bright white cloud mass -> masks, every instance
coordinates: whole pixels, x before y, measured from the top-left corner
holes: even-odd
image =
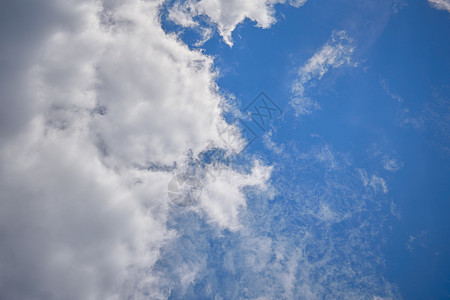
[[[309,127],[300,116],[322,113],[327,104],[316,97],[318,88],[336,68],[357,66],[363,53],[354,58],[360,44],[353,20],[319,28],[296,22],[285,34],[287,51],[277,44],[262,43],[274,49],[276,59],[261,58],[263,67],[251,60],[268,49],[247,52],[240,62],[236,57],[248,50],[232,37],[238,25],[250,19],[250,28],[267,33],[273,24],[287,20],[284,14],[277,14],[279,7],[289,12],[316,7],[315,1],[297,0],[50,0],[40,1],[14,0],[0,3],[0,299],[95,299],[401,299],[399,287],[382,273],[388,261],[382,255],[393,216],[401,215],[393,192],[403,191],[392,178],[410,171],[404,152],[389,149],[384,127],[397,113],[388,111],[375,121],[335,109],[340,118],[339,129],[327,135],[327,126],[335,127],[331,120]],[[239,112],[239,84],[254,87],[260,79],[250,71],[226,87],[219,60],[230,62],[231,74],[242,64],[268,77],[274,73],[279,80],[258,88],[278,90],[279,120],[279,125],[267,124],[268,132],[257,131],[256,151],[249,150],[245,130],[229,120],[237,116],[251,128],[253,115]],[[443,90],[425,108],[423,123],[434,133],[432,142],[448,154],[448,101]],[[391,92],[386,80],[374,79],[378,94],[414,109],[407,97]],[[351,2],[364,12],[382,11],[383,20],[399,1],[384,0],[378,9],[366,0]],[[343,107],[365,105],[363,93],[358,94],[358,104],[339,88],[345,83],[326,83],[340,99]],[[373,165],[360,159],[371,147],[353,142],[372,139]],[[427,0],[433,7],[450,11],[447,0]],[[183,35],[190,30],[200,33],[200,40],[190,44]],[[178,204],[173,198],[188,193],[192,202]],[[309,40],[298,29],[311,31],[315,46],[305,46]],[[266,106],[258,106],[261,120],[272,112]],[[297,64],[291,58],[301,52],[306,58]],[[382,100],[368,108],[370,117]],[[208,52],[207,41],[220,50]],[[283,60],[283,72],[273,66]],[[350,123],[359,129],[356,133],[347,129]],[[311,22],[305,14],[298,19]],[[335,147],[339,137],[346,141]],[[389,84],[403,86],[389,78]],[[404,249],[414,246],[406,240]],[[289,41],[301,40],[292,47]]]
[[[137,290],[124,290],[122,283],[128,278],[138,285],[150,285],[151,299],[163,297],[158,276],[151,272],[141,277],[133,277],[135,272],[152,267],[158,257],[160,247],[177,234],[164,225],[170,208],[166,192],[167,183],[174,174],[184,168],[188,150],[195,155],[209,147],[222,145],[216,129],[225,124],[221,117],[221,97],[217,92],[211,58],[198,51],[190,50],[173,36],[164,33],[158,21],[159,1],[146,2],[130,0],[119,3],[114,1],[47,1],[40,3],[17,1],[1,4],[11,14],[2,18],[1,43],[1,98],[4,104],[1,113],[0,190],[1,206],[0,228],[2,232],[0,290],[2,299],[108,299],[138,295]],[[218,177],[213,188],[206,190],[207,196],[200,208],[212,223],[233,230],[239,227],[238,211],[246,205],[241,190],[246,184],[263,186],[271,171],[257,162],[251,174],[230,170]]]

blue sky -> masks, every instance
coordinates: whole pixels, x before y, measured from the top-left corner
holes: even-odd
[[[243,0],[124,0],[43,1],[40,5],[21,0],[0,4],[0,244],[0,299],[446,299],[450,297],[450,163],[450,25],[450,2],[446,0]]]
[[[275,167],[271,182],[280,192],[271,205],[279,206],[284,214],[275,216],[272,208],[256,206],[250,207],[269,224],[281,219],[286,222],[283,232],[268,228],[268,233],[290,239],[293,244],[302,240],[289,230],[297,222],[304,222],[303,228],[317,227],[314,220],[305,221],[301,209],[314,209],[317,203],[304,203],[302,208],[293,207],[291,202],[305,200],[305,188],[309,197],[342,211],[355,210],[361,196],[377,202],[361,214],[349,217],[349,225],[342,221],[343,232],[337,229],[326,238],[315,241],[320,245],[330,238],[348,239],[345,230],[359,230],[359,234],[367,236],[372,258],[356,246],[363,241],[346,241],[356,247],[346,255],[354,255],[361,272],[372,272],[375,279],[383,278],[398,287],[397,297],[408,299],[445,299],[449,294],[449,248],[448,231],[450,224],[447,215],[449,210],[448,103],[449,61],[449,16],[447,11],[434,9],[427,1],[406,2],[378,1],[310,1],[299,8],[283,5],[276,5],[276,23],[268,29],[257,28],[254,21],[246,20],[238,25],[233,32],[233,48],[226,45],[217,33],[201,47],[208,54],[213,56],[220,73],[218,84],[221,90],[236,97],[238,107],[242,109],[261,91],[265,91],[284,111],[283,117],[274,121],[269,139],[281,150],[278,154],[260,139],[247,149],[246,155],[256,155]],[[320,104],[320,110],[297,118],[290,103],[292,96],[292,84],[297,78],[297,71],[337,31],[343,31],[352,39],[355,49],[348,63],[330,70],[307,90],[308,95]],[[329,189],[325,187],[354,179],[351,171],[359,168],[386,181],[388,191],[381,195],[367,195],[358,190],[357,183],[350,183],[346,188],[353,192],[355,199],[345,199],[348,195],[339,189]],[[313,153],[324,149],[329,152],[332,162],[340,165],[336,169],[298,158],[299,153]],[[188,30],[180,35],[187,44],[195,45],[196,35]],[[167,30],[177,32],[172,22],[166,21]],[[357,223],[366,220],[368,228],[359,229]],[[330,263],[330,268],[339,265],[343,262]],[[344,199],[351,202],[340,208]],[[341,177],[337,182],[327,177]],[[322,187],[325,191],[316,191],[317,186]],[[365,271],[364,262],[371,266]],[[321,233],[330,229],[318,228]]]

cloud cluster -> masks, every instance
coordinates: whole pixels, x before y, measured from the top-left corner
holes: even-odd
[[[310,114],[314,111],[320,109],[320,104],[315,100],[307,96],[307,89],[317,81],[321,79],[330,69],[337,68],[343,65],[351,63],[351,58],[355,49],[354,41],[349,37],[345,31],[334,31],[328,41],[298,70],[298,77],[295,81],[292,88],[293,98],[291,104],[295,110],[297,116]]]
[[[401,169],[404,165],[404,163],[394,158],[388,157],[390,156],[385,155],[382,160],[383,166],[384,169],[393,172],[395,172]]]
[[[225,146],[217,131],[226,124],[221,116],[223,99],[218,92],[212,59],[198,51],[192,51],[174,36],[166,34],[161,28],[158,16],[162,1],[145,1],[129,0],[120,2],[104,0],[30,2],[18,0],[2,4],[0,31],[2,57],[0,61],[0,266],[0,299],[111,299],[143,296],[158,299],[163,293],[160,275],[142,270],[151,268],[158,261],[161,247],[177,236],[166,224],[172,207],[167,196],[167,185],[174,173],[186,168],[186,153],[197,155],[209,147]],[[245,198],[240,191],[247,185],[264,187],[270,173],[266,167],[257,165],[251,173],[229,170],[227,176],[219,177],[196,213],[208,215],[210,222],[224,228],[239,229],[238,212],[245,207]],[[222,199],[234,199],[235,206],[223,205]],[[153,284],[151,291],[142,291],[149,283]]]
[[[199,16],[207,16],[210,21],[217,26],[217,29],[224,40],[229,46],[233,46],[232,33],[238,24],[242,22],[247,18],[256,22],[257,26],[263,28],[268,28],[275,22],[274,11],[274,5],[278,3],[288,3],[293,6],[298,7],[304,4],[307,0],[252,0],[248,1],[232,0],[190,0],[182,2],[178,1],[169,9],[169,19],[182,26],[187,27],[196,27],[200,24],[194,19]]]
[[[274,190],[269,193],[250,188],[244,189],[247,209],[240,212],[241,230],[222,230],[210,227],[210,216],[196,218],[193,211],[172,211],[169,228],[177,230],[177,237],[162,247],[160,258],[152,271],[163,275],[161,298],[188,299],[202,298],[210,299],[400,299],[397,288],[379,275],[384,266],[382,254],[384,237],[388,228],[386,221],[391,215],[391,203],[385,195],[387,183],[378,175],[369,175],[375,171],[357,168],[350,163],[347,155],[335,151],[331,145],[319,142],[302,150],[288,149],[280,159],[275,161],[272,170],[272,186]],[[144,290],[152,290],[150,283]],[[226,169],[221,176],[227,176]],[[218,197],[219,201],[228,201]]]
[[[249,192],[244,221],[247,226],[237,234],[229,235],[217,240],[203,234],[201,226],[197,227],[198,234],[192,242],[198,253],[204,251],[215,258],[205,262],[205,269],[201,271],[194,284],[197,293],[205,298],[234,299],[248,298],[253,299],[366,299],[395,299],[399,297],[395,287],[378,275],[379,268],[383,268],[383,259],[379,254],[383,245],[378,242],[385,232],[384,223],[389,214],[390,203],[384,195],[386,182],[376,174],[369,177],[364,170],[368,183],[362,182],[357,169],[349,163],[343,154],[335,151],[328,144],[320,143],[299,152],[290,148],[281,159],[274,162],[273,179],[277,194],[274,199]]]
[[[429,3],[435,8],[441,10],[448,10],[446,11],[450,12],[450,1],[448,0],[428,0]]]
[[[357,170],[360,176],[362,182],[365,187],[370,187],[376,192],[381,192],[385,194],[389,191],[388,190],[387,185],[384,179],[376,175],[373,175],[369,177],[366,170],[362,169]]]

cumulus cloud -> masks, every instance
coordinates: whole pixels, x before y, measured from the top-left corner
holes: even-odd
[[[169,9],[169,19],[182,26],[187,27],[197,27],[199,25],[195,18],[202,15],[207,16],[210,21],[217,26],[218,31],[225,41],[229,46],[233,46],[232,33],[238,24],[242,22],[247,18],[256,22],[257,27],[268,28],[275,22],[274,11],[274,5],[278,3],[288,3],[293,6],[298,7],[304,4],[307,0],[253,0],[249,1],[229,0],[190,0],[183,2],[178,1]]]
[[[167,185],[175,172],[186,167],[186,153],[196,156],[210,146],[225,146],[217,130],[227,126],[221,116],[223,99],[218,92],[212,58],[191,49],[161,29],[158,14],[162,1],[145,2],[130,0],[119,3],[115,1],[86,0],[82,1],[45,1],[38,5],[27,1],[14,1],[2,4],[2,12],[9,12],[0,19],[1,54],[0,69],[0,142],[0,263],[2,267],[0,278],[0,299],[107,299],[148,297],[157,299],[165,295],[162,275],[148,271],[158,262],[161,248],[177,237],[177,231],[166,226],[172,208],[167,195]],[[198,213],[208,214],[210,221],[226,228],[239,229],[238,211],[245,207],[245,197],[239,192],[246,186],[264,187],[270,173],[266,167],[257,167],[250,173],[231,169],[208,189]],[[231,206],[222,206],[222,199],[234,199]],[[186,273],[182,281],[187,285],[193,275]]]
[[[351,63],[351,58],[355,49],[354,42],[346,33],[345,31],[335,31],[328,40],[298,71],[298,77],[294,82],[292,90],[293,98],[291,102],[297,116],[310,114],[315,110],[321,109],[319,103],[307,96],[307,89],[318,80],[320,80],[330,69],[339,67],[343,65]]]
[[[147,217],[139,202],[140,198],[127,187],[129,180],[104,167],[98,158],[96,146],[88,142],[87,132],[70,134],[46,129],[42,118],[38,118],[30,124],[29,129],[2,148],[1,157],[2,162],[0,191],[1,205],[0,225],[2,229],[1,262],[4,269],[1,276],[0,295],[7,299],[59,299],[85,299],[114,298],[127,274],[126,270],[131,265],[149,260],[155,259],[156,251],[147,251],[147,242],[158,246],[169,234],[157,219]],[[155,197],[155,191],[147,188],[147,196]]]
[[[428,0],[429,4],[435,8],[441,10],[448,10],[446,11],[450,12],[450,1],[448,0]]]

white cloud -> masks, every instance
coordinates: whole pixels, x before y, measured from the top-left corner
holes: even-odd
[[[230,230],[235,231],[241,228],[239,220],[239,212],[246,207],[246,198],[241,189],[245,186],[257,186],[263,191],[267,192],[267,187],[265,184],[270,177],[271,172],[271,168],[263,166],[256,161],[254,166],[249,174],[241,174],[237,173],[231,169],[227,168],[220,170],[214,169],[210,170],[208,180],[202,192],[202,200],[200,204],[200,208],[205,211],[211,221],[216,224],[221,228],[226,228]]]
[[[308,97],[299,97],[292,99],[291,104],[295,109],[296,116],[301,115],[308,115],[312,114],[315,110],[319,110],[321,109],[320,105],[317,101],[312,99]]]
[[[282,144],[280,145],[273,141],[272,137],[273,133],[272,131],[268,131],[262,136],[262,140],[265,147],[271,151],[278,155],[282,155],[286,146]]]
[[[307,97],[307,88],[316,81],[321,79],[330,69],[339,67],[343,65],[351,63],[351,58],[355,49],[354,42],[350,37],[348,37],[345,31],[338,31],[333,33],[329,39],[307,62],[307,63],[298,70],[298,77],[295,81],[292,89],[293,97],[291,104],[295,110],[296,115],[305,115],[310,114],[315,110],[320,109],[320,105],[314,100]]]
[[[293,6],[298,7],[304,4],[307,0],[251,0],[247,1],[233,0],[189,0],[183,3],[177,2],[169,9],[169,19],[182,26],[187,27],[195,27],[200,25],[193,18],[203,15],[207,16],[211,22],[215,24],[220,34],[229,46],[233,46],[232,37],[232,33],[238,24],[247,18],[256,22],[257,26],[263,28],[268,28],[275,22],[274,11],[274,5],[278,3],[288,3]]]
[[[376,192],[381,192],[385,194],[388,192],[388,189],[386,181],[382,178],[376,175],[373,175],[369,177],[366,170],[362,169],[357,169],[357,171],[362,182],[364,187],[370,187]]]
[[[387,193],[388,191],[387,185],[384,179],[375,175],[372,175],[369,185],[376,191],[380,191],[384,193]]]
[[[253,273],[247,275],[265,291],[259,293],[250,289],[256,299],[261,294],[269,298],[291,298],[320,299],[327,298],[370,299],[374,298],[395,299],[400,297],[397,288],[379,276],[379,268],[383,268],[384,261],[379,251],[381,247],[379,240],[384,234],[386,218],[389,214],[390,200],[385,197],[380,177],[369,175],[366,170],[359,169],[359,174],[355,175],[351,163],[352,159],[345,154],[334,151],[331,146],[326,145],[315,145],[307,152],[288,151],[279,163],[275,164],[272,177],[273,185],[283,197],[283,201],[255,201],[256,207],[252,211],[258,230],[253,233],[263,238],[269,233],[272,238],[272,262],[268,264],[263,276]],[[265,274],[270,274],[270,280],[261,279]],[[378,222],[370,222],[373,217]],[[280,172],[287,175],[279,177]],[[360,184],[365,180],[365,186]]]
[[[385,155],[382,162],[383,164],[383,168],[386,170],[393,172],[395,172],[399,170],[404,166],[403,162],[400,162],[394,158],[390,158],[389,156]]]
[[[409,251],[412,252],[416,249],[415,248],[419,246],[420,247],[425,248],[426,246],[426,242],[425,238],[428,233],[426,230],[421,230],[421,231],[414,235],[410,235],[409,239],[406,246]]]
[[[157,299],[166,294],[161,274],[148,272],[159,258],[161,248],[176,237],[176,232],[168,229],[166,225],[171,208],[166,191],[171,176],[170,167],[183,168],[189,151],[194,156],[211,145],[224,146],[217,129],[226,126],[221,117],[223,99],[217,91],[212,59],[198,51],[191,51],[173,36],[165,34],[158,21],[159,1],[147,2],[132,0],[122,2],[88,0],[84,1],[46,1],[38,5],[13,1],[3,6],[10,17],[0,19],[1,37],[0,84],[0,141],[0,262],[3,270],[0,275],[0,299],[115,299],[142,296],[143,288],[151,286],[145,297]],[[246,201],[240,190],[248,185],[264,188],[270,172],[264,167],[256,167],[251,175],[230,170],[210,187],[201,207],[212,221],[226,228],[239,229],[237,214]],[[192,274],[183,274],[181,281],[187,286],[199,268],[196,264]],[[230,206],[221,206],[220,199],[231,199]]]
[[[446,11],[450,12],[450,0],[428,0],[428,1],[434,8],[442,10],[448,10]]]
[[[154,249],[147,251],[147,244],[158,245],[170,236],[160,221],[146,216],[139,200],[145,200],[128,188],[130,179],[120,175],[104,167],[98,158],[96,146],[89,142],[88,132],[62,133],[46,129],[43,120],[38,117],[30,125],[30,129],[3,147],[1,154],[2,161],[0,194],[1,204],[0,226],[5,234],[1,244],[2,252],[1,262],[3,267],[0,290],[2,297],[10,299],[50,298],[81,299],[114,298],[127,274],[126,270],[130,265],[145,263],[156,259],[157,253]],[[157,198],[156,190],[147,189],[147,196]]]
[[[364,186],[368,186],[369,182],[369,180],[368,175],[366,170],[362,169],[357,169],[357,171],[359,174],[361,180]]]
[[[403,98],[400,96],[392,92],[390,89],[388,81],[385,79],[381,79],[380,82],[381,85],[384,90],[387,94],[388,95],[393,99],[397,101],[398,103],[402,103],[403,102]]]

